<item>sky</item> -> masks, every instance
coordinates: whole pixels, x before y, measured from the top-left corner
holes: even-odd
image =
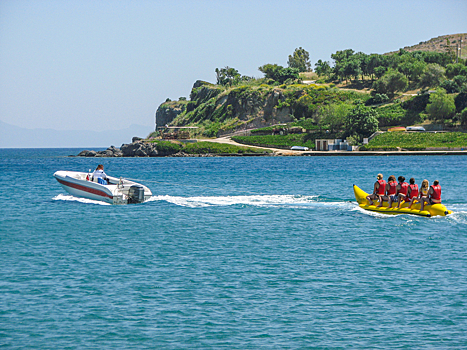
[[[227,66],[236,68],[242,75],[262,77],[259,67],[267,63],[276,63],[286,67],[288,57],[297,47],[302,47],[309,52],[312,65],[319,59],[331,61],[331,53],[349,48],[367,53],[383,53],[419,43],[441,35],[467,32],[467,0],[348,1],[334,0],[322,1],[276,0],[202,1],[148,1],[62,0],[58,1],[24,0],[0,0],[0,121],[25,128],[48,128],[58,130],[118,130],[136,124],[154,128],[154,110],[168,98],[176,100],[180,97],[188,97],[195,80],[215,81],[215,69]]]

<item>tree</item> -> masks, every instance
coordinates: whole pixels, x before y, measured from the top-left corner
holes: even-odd
[[[455,63],[457,64],[448,64],[446,67],[446,77],[450,79],[452,79],[456,76],[458,75],[465,76],[467,77],[467,67],[464,65],[460,63]]]
[[[380,78],[387,72],[387,67],[383,66],[379,66],[374,68],[374,74],[378,80]]]
[[[296,68],[285,68],[276,64],[266,64],[258,68],[261,72],[265,74],[265,77],[271,79],[280,83],[281,84],[285,82],[286,80],[290,79],[292,80],[299,79],[299,70]]]
[[[371,54],[368,58],[367,68],[368,74],[371,77],[372,81],[374,80],[376,67],[377,68],[378,68],[383,65],[384,59],[382,55],[376,54]],[[383,75],[387,68],[383,67],[382,67],[384,71],[379,77]]]
[[[410,64],[408,71],[408,77],[410,81],[417,82],[421,79],[421,76],[426,68],[427,64],[425,62],[419,61],[415,61]]]
[[[288,60],[288,64],[289,68],[295,68],[299,70],[299,72],[304,72],[311,71],[311,65],[309,57],[309,53],[304,49],[300,47],[294,51],[293,55],[289,55]]]
[[[389,69],[382,77],[373,83],[373,88],[376,93],[385,94],[389,96],[394,96],[395,92],[402,91],[406,89],[408,85],[408,79],[401,72],[391,69]]]
[[[371,135],[373,133],[378,130],[378,115],[375,109],[368,107],[361,103],[360,103],[349,112],[344,122],[345,132],[347,136],[353,135],[357,135],[360,140]]]
[[[329,64],[329,62],[319,59],[317,63],[315,63],[315,72],[320,76],[325,76],[329,78],[330,74],[332,70]]]
[[[349,104],[345,103],[338,104],[331,104],[322,106],[317,113],[320,115],[319,119],[324,128],[330,129],[331,134],[339,130],[343,127],[346,117],[353,106]]]
[[[348,59],[353,56],[354,52],[354,50],[350,49],[345,49],[347,50],[338,51],[337,50],[335,54],[331,54],[331,58],[334,59],[336,64]]]
[[[241,74],[235,69],[227,66],[224,68],[218,69],[217,67],[215,70],[217,78],[217,84],[220,85],[233,85],[239,82],[241,78]]]
[[[360,66],[360,62],[357,58],[353,57],[349,59],[344,61],[344,71],[345,77],[353,77],[356,81],[358,78],[358,76],[362,74],[362,70]]]
[[[456,108],[454,101],[454,97],[452,95],[448,95],[444,89],[438,88],[435,93],[431,94],[430,97],[429,102],[426,108],[426,111],[431,120],[444,124],[447,119],[451,119],[454,115]]]
[[[440,85],[443,80],[445,80],[445,69],[438,64],[434,63],[429,63],[426,67],[421,77],[421,79],[420,83],[421,87],[436,87]]]

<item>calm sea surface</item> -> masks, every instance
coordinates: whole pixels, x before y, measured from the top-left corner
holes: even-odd
[[[142,158],[88,159],[66,157],[81,151],[76,149],[0,149],[0,172],[2,179],[0,200],[0,349],[187,349],[192,348],[263,349],[328,348],[391,349],[458,349],[467,347],[467,189],[464,185],[467,168],[467,156],[374,157]],[[456,213],[448,217],[423,218],[408,216],[386,216],[362,211],[356,206],[352,183],[370,192],[377,172],[416,178],[417,182],[439,179],[443,189],[443,202]],[[103,163],[107,174],[139,180],[153,191],[151,201],[139,205],[113,206],[69,196],[52,176],[56,170],[88,171],[99,163]]]

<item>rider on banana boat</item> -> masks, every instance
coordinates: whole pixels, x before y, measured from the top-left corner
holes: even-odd
[[[415,184],[415,180],[413,177],[409,180],[409,184],[408,186],[406,196],[399,192],[399,196],[398,205],[395,207],[399,210],[402,200],[404,200],[404,202],[411,202],[412,198],[414,198],[418,196],[418,186],[419,185]]]
[[[373,193],[367,196],[366,198],[368,201],[370,205],[374,205],[373,200],[378,199],[379,201],[380,196],[383,196],[385,191],[386,182],[383,178],[383,176],[381,173],[377,175],[377,180],[374,184],[374,188]]]
[[[434,180],[433,184],[430,188],[428,192],[428,196],[422,199],[421,202],[421,206],[420,211],[424,211],[425,202],[428,205],[438,204],[441,203],[441,187],[438,180]]]
[[[400,204],[401,199],[405,198],[407,195],[408,188],[409,184],[405,182],[405,177],[403,176],[399,176],[398,179],[398,183],[396,187],[396,195],[395,199],[397,200],[398,204],[396,207],[398,208]],[[390,198],[388,204],[389,209],[392,205],[392,198]]]
[[[384,201],[387,201],[391,203],[396,200],[396,189],[397,185],[395,176],[391,174],[388,178],[388,182],[386,183],[385,190],[385,195],[381,196],[380,196],[379,200],[380,204],[376,207],[382,207]]]
[[[429,183],[427,179],[424,179],[420,187],[420,190],[417,197],[413,197],[408,207],[408,209],[411,209],[412,205],[417,202],[421,202],[424,197],[425,199],[428,195],[429,187]]]

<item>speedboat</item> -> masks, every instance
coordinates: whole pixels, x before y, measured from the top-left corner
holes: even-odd
[[[442,204],[425,205],[423,212],[420,209],[420,203],[414,203],[410,209],[408,207],[409,203],[403,201],[400,208],[396,208],[397,203],[392,203],[392,205],[389,209],[387,202],[383,202],[383,206],[379,207],[375,205],[370,205],[367,199],[368,193],[365,192],[357,186],[353,185],[355,197],[358,203],[360,208],[367,210],[376,212],[384,214],[394,215],[401,214],[410,214],[414,215],[427,217],[438,216],[445,216],[453,213],[449,210]],[[375,201],[373,202],[379,203]]]
[[[67,192],[75,197],[79,197],[106,202],[112,204],[125,204],[142,203],[150,198],[152,194],[148,187],[138,183],[125,179],[108,176],[109,184],[106,185],[98,183],[96,178],[93,182],[91,173],[70,171],[58,171],[53,175],[56,179]]]

